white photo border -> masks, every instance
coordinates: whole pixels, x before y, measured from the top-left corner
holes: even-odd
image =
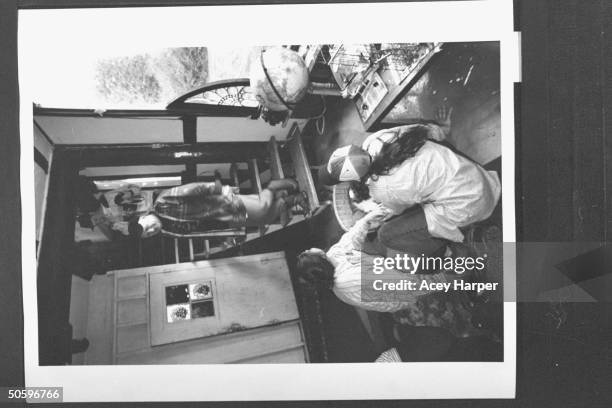
[[[111,366],[38,366],[38,341],[34,207],[33,116],[32,107],[36,90],[29,87],[30,79],[45,62],[37,59],[37,51],[45,47],[112,47],[114,43],[140,51],[151,47],[204,46],[218,44],[250,45],[338,43],[500,41],[501,56],[502,172],[504,176],[502,200],[504,242],[515,242],[514,129],[514,83],[519,81],[519,36],[513,30],[513,6],[511,0],[445,2],[224,6],[39,10],[20,10],[19,15],[19,71],[20,95],[22,234],[25,381],[27,386],[64,386],[64,401],[191,401],[384,399],[515,398],[516,333],[516,296],[507,294],[504,306],[504,362],[412,363],[374,364],[370,363],[322,364]],[[514,289],[514,256],[506,247],[504,255],[504,282]]]

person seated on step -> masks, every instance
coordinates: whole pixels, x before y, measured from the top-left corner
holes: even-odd
[[[385,269],[383,273],[375,268],[382,266],[379,260],[386,258],[364,252],[365,241],[369,231],[379,225],[388,213],[382,206],[378,206],[355,223],[351,229],[342,236],[340,240],[327,251],[317,248],[311,248],[298,255],[297,261],[298,281],[308,288],[316,290],[332,290],[340,300],[350,305],[367,310],[381,312],[395,312],[400,310],[417,308],[417,300],[431,292],[428,288],[422,288],[423,282],[429,287],[437,286],[464,278],[442,271],[426,274],[415,274],[393,268]],[[395,291],[386,284],[397,282],[410,282],[412,290]],[[392,252],[387,256],[392,257]]]
[[[260,194],[238,194],[238,188],[227,185],[222,185],[220,181],[191,183],[163,190],[156,198],[151,212],[134,220],[130,226],[131,235],[144,238],[154,236],[163,230],[179,234],[255,226],[272,223],[279,219],[283,227],[290,221],[290,209],[296,205],[306,210],[308,206],[304,194],[299,191],[298,184],[294,179],[287,179],[272,180]]]
[[[450,129],[450,111],[443,109],[438,112],[439,121],[445,124],[441,127],[431,123],[402,126],[377,132],[369,136],[361,147],[351,145],[342,147],[333,152],[326,166],[319,170],[319,180],[328,185],[346,181],[354,183],[352,192],[366,202],[357,205],[365,212],[381,203],[390,211],[377,234],[380,247],[410,253],[414,256],[444,253],[449,243],[455,254],[470,254],[469,248],[462,244],[464,237],[461,229],[490,217],[500,199],[501,185],[497,172],[489,171],[443,142],[446,129]]]

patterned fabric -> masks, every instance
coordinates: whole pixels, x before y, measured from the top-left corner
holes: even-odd
[[[117,189],[103,193],[97,200],[102,204],[96,211],[89,214],[93,226],[103,229],[118,231],[125,236],[129,235],[129,221],[150,212],[152,207],[153,199],[153,191],[149,190],[142,190],[138,185],[126,184]]]
[[[161,219],[164,230],[177,233],[186,233],[196,231],[203,231],[245,226],[247,215],[245,206],[236,193],[234,187],[224,186],[217,182],[209,183],[192,183],[164,190],[157,198],[154,205],[154,212]]]
[[[390,349],[385,351],[374,361],[377,363],[393,363],[402,362],[401,358],[396,348],[392,348]]]
[[[104,215],[112,222],[128,221],[130,219],[147,213],[151,210],[153,199],[153,192],[149,190],[143,190],[137,185],[127,184],[117,189],[107,192],[103,194],[106,202],[103,206]]]
[[[463,337],[468,333],[474,330],[471,320],[472,316],[472,307],[469,302],[465,293],[455,291],[447,293],[432,293],[419,297],[413,306],[397,311],[392,314],[393,318],[396,323],[414,326],[423,326],[438,327],[447,329],[454,335],[458,337]]]

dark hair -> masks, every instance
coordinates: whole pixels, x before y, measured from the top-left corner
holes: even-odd
[[[320,289],[318,288],[332,289],[334,282],[334,267],[324,255],[312,253],[304,252],[297,257],[297,267],[300,282],[304,284],[311,289]]]
[[[123,201],[124,192],[119,192],[115,195],[114,199],[114,203],[117,205],[121,205]]]
[[[367,181],[367,177],[366,179],[358,181],[350,181],[350,190],[354,193],[354,197],[353,201],[358,203],[368,199],[371,197],[369,192],[369,188],[365,182]]]
[[[419,150],[429,138],[429,131],[427,127],[421,124],[417,124],[408,128],[408,130],[400,134],[396,134],[394,138],[388,142],[384,143],[378,155],[373,159],[367,176],[388,174],[391,169],[399,165],[408,159],[414,157]]]

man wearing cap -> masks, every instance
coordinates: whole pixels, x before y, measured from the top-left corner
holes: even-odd
[[[420,255],[430,255],[444,250],[448,242],[462,243],[464,236],[460,229],[489,217],[498,203],[501,192],[501,185],[497,173],[487,171],[481,166],[442,142],[446,136],[445,128],[450,130],[450,111],[443,110],[437,114],[444,126],[438,126],[432,123],[421,123],[382,130],[369,136],[361,146],[344,146],[333,152],[326,166],[319,170],[319,181],[329,185],[345,181],[358,182],[367,187],[370,198],[376,203],[382,204],[392,214],[377,232],[378,241],[388,249]]]

